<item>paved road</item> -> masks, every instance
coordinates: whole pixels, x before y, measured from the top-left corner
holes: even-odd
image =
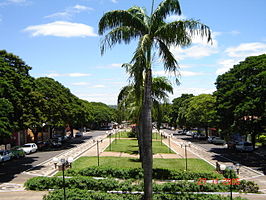
[[[83,137],[79,138],[74,138],[65,144],[64,144],[62,148],[52,151],[41,151],[28,155],[24,158],[19,159],[15,159],[4,163],[1,163],[0,168],[0,183],[2,183],[13,182],[15,178],[16,179],[15,183],[22,183],[29,178],[24,173],[23,176],[19,175],[23,172],[33,167],[37,166],[41,163],[66,151],[67,150],[77,146],[79,144],[81,144],[88,140],[92,139],[99,136],[107,134],[106,133],[106,131],[90,131],[92,132],[85,133]]]
[[[183,140],[192,142],[192,143],[196,144],[202,148],[206,149],[207,152],[212,152],[220,155],[224,157],[225,158],[229,159],[246,166],[259,171],[265,174],[266,174],[266,157],[257,153],[256,151],[252,152],[247,152],[243,153],[228,149],[225,146],[221,145],[217,145],[208,143],[206,140],[200,140],[194,139],[190,136],[180,135],[176,136],[174,137],[176,137]],[[169,133],[173,133],[173,131],[164,129],[165,132]],[[219,160],[223,161],[225,160],[221,157],[216,159],[219,161]]]

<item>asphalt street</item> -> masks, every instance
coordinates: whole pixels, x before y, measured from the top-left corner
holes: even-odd
[[[99,136],[107,134],[106,133],[106,131],[93,131],[85,133],[83,137],[75,138],[72,139],[67,142],[60,148],[47,151],[38,151],[35,153],[30,154],[25,156],[25,158],[16,159],[6,162],[0,164],[0,183],[4,183],[11,182],[15,179],[21,179],[16,181],[17,182],[24,182],[24,179],[27,179],[26,175],[20,176],[21,173],[29,169],[37,166],[43,162],[44,162],[66,151],[67,150],[77,146],[79,144],[81,144],[88,140],[92,139]]]
[[[206,141],[208,140],[201,140],[195,139],[190,136],[182,135],[178,135],[174,137],[176,137],[185,141],[191,142],[202,148],[203,148],[208,152],[212,152],[220,155],[220,157],[217,157],[217,160],[224,161],[224,159],[228,159],[233,161],[242,165],[244,165],[253,169],[261,172],[265,174],[266,174],[266,159],[265,155],[259,154],[257,150],[256,150],[252,152],[239,152],[235,150],[228,149],[226,146],[220,145],[211,144]],[[174,131],[164,129],[165,132],[172,134]]]

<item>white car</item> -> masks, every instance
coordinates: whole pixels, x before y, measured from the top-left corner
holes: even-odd
[[[179,135],[182,135],[183,133],[183,131],[181,130],[179,130],[175,132],[174,131],[173,136]]]
[[[188,136],[192,136],[193,134],[193,132],[191,131],[187,131],[186,134]]]
[[[10,160],[11,158],[12,157],[10,152],[5,150],[0,150],[0,162],[2,162]]]
[[[24,144],[21,148],[26,154],[29,154],[37,151],[38,148],[36,144],[34,143],[26,143],[28,144]]]
[[[219,137],[215,137],[210,141],[214,144],[220,144],[224,145],[226,143],[225,140],[224,140]]]
[[[247,142],[239,142],[235,145],[235,149],[238,151],[242,151],[241,152],[243,151],[250,152],[254,150],[254,149],[251,143]]]

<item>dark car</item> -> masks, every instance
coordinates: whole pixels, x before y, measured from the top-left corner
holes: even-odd
[[[75,137],[82,137],[83,135],[83,133],[81,132],[76,132],[75,135]]]

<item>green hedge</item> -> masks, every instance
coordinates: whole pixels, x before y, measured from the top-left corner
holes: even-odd
[[[66,178],[65,180],[65,184],[66,188],[70,188],[75,189],[75,188],[87,190],[103,191],[120,190],[124,191],[141,190],[140,186],[138,185],[132,185],[132,182],[130,181],[119,182],[119,181],[112,179],[101,179],[99,180],[91,178],[85,177],[75,177],[73,178]],[[41,190],[55,189],[59,189],[63,188],[63,181],[61,177],[35,177],[26,181],[24,185],[26,189],[31,190],[38,190],[43,191]]]
[[[84,176],[107,177],[110,177],[124,179],[142,179],[144,175],[143,173],[143,169],[139,168],[124,168],[102,167],[92,166],[94,167],[89,167],[81,170],[71,169],[67,170],[66,173],[69,176],[75,176],[79,175]],[[153,168],[153,177],[154,179],[165,180],[195,180],[199,178],[205,178],[209,180],[214,179],[222,179],[223,177],[222,175],[214,172],[198,172],[182,171],[166,169],[155,168],[154,170]]]
[[[120,181],[112,179],[103,179],[97,180],[92,178],[84,177],[76,177],[72,178],[66,178],[65,183],[66,188],[79,189],[85,190],[104,191],[143,191],[143,184],[135,183],[129,180],[125,181]],[[154,192],[167,192],[171,193],[182,192],[222,192],[229,191],[230,185],[225,185],[222,183],[218,184],[206,183],[201,185],[196,182],[178,181],[180,182],[173,183],[153,184],[153,188]],[[25,184],[26,189],[33,190],[41,190],[56,189],[63,188],[63,182],[62,178],[58,177],[35,177],[28,180]],[[258,192],[258,186],[252,182],[245,181],[241,181],[239,185],[233,185],[233,190],[241,192]]]
[[[119,194],[101,193],[97,193],[85,190],[73,189],[75,190],[68,190],[66,191],[66,195],[68,200],[76,200],[80,199],[85,200],[139,200],[143,199],[141,194]],[[153,199],[156,200],[195,200],[193,199],[202,200],[229,200],[230,198],[219,195],[215,195],[209,194],[206,195],[202,194],[191,194],[183,193],[181,194],[174,195],[168,194],[154,194]],[[58,190],[56,191],[50,192],[49,194],[44,196],[43,200],[62,200],[63,198],[63,192],[62,190]],[[243,200],[242,198],[238,197],[233,199],[235,200]]]

